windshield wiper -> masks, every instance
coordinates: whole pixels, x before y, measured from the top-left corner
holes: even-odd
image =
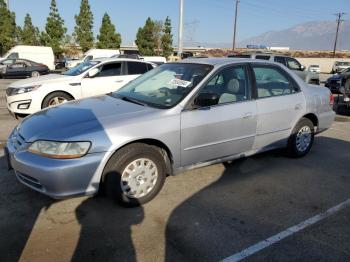
[[[125,101],[126,101],[136,104],[144,106],[147,106],[147,104],[140,102],[140,101],[129,97],[123,96],[121,99]]]

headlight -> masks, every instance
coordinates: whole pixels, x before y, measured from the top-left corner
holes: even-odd
[[[78,158],[84,156],[88,151],[91,145],[91,142],[60,142],[40,140],[35,142],[34,142],[29,146],[28,151],[32,153],[51,158],[62,159],[67,159]]]
[[[21,94],[33,91],[39,88],[42,85],[36,85],[34,86],[22,87],[13,89],[13,91],[12,95]]]

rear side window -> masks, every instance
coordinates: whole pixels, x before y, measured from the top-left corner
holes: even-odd
[[[299,70],[301,69],[301,65],[300,64],[297,60],[290,58],[286,58],[287,63],[287,67],[292,70]]]
[[[276,56],[274,59],[275,62],[280,63],[284,65],[286,65],[285,57]]]
[[[278,68],[270,67],[258,66],[254,66],[253,69],[255,75],[258,98],[272,97],[274,96],[287,95],[295,92],[293,85],[290,81],[288,77],[283,74]]]
[[[101,70],[99,74],[98,73],[98,77],[118,76],[121,74],[121,63],[111,63],[103,65]]]
[[[256,57],[256,59],[265,60],[269,60],[270,58],[270,56],[262,55],[256,55],[255,59]]]
[[[143,74],[148,71],[147,65],[146,63],[138,62],[127,62],[128,70],[128,75],[134,75]]]
[[[252,56],[247,54],[246,55],[244,54],[238,54],[236,55],[228,55],[229,58],[249,58]]]

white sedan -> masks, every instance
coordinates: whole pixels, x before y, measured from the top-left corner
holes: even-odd
[[[14,115],[29,115],[47,107],[63,103],[70,100],[79,99],[92,96],[106,94],[117,90],[140,75],[156,67],[153,63],[129,59],[110,59],[102,59],[87,61],[69,70],[62,74],[53,74],[31,78],[14,82],[6,89],[6,97],[8,110]]]

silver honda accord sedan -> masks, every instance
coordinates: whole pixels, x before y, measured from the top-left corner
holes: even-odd
[[[161,189],[167,176],[175,174],[183,170],[245,157],[275,148],[285,148],[291,157],[301,157],[307,154],[312,146],[315,134],[323,131],[330,127],[335,115],[332,109],[333,98],[328,89],[323,87],[308,85],[292,72],[282,65],[271,62],[243,59],[223,59],[203,58],[165,64],[150,71],[131,82],[121,89],[111,94],[70,102],[41,111],[26,118],[13,131],[8,139],[6,151],[9,166],[13,168],[19,181],[33,189],[57,199],[81,195],[90,195],[102,190],[125,206],[134,206],[146,203],[156,196]]]

